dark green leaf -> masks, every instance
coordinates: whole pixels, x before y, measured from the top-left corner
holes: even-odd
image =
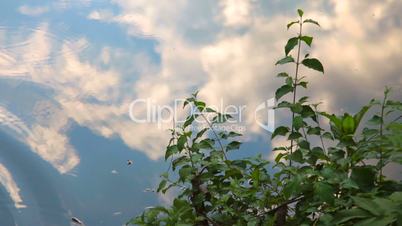
[[[371,216],[368,212],[359,208],[354,208],[350,209],[344,210],[338,212],[335,216],[336,221],[334,222],[336,225],[341,224],[354,219],[359,219],[366,218]]]
[[[300,116],[296,116],[293,121],[293,125],[296,130],[297,130],[304,126],[304,122],[302,117]]]
[[[303,155],[301,151],[299,150],[294,151],[290,156],[289,154],[289,159],[296,162],[301,163],[303,163],[304,162],[303,157]]]
[[[289,85],[283,85],[283,86],[276,90],[275,96],[278,101],[282,96],[283,96],[293,91],[293,87]]]
[[[314,24],[318,26],[320,26],[318,22],[314,20],[310,19],[307,19],[302,22],[304,23],[310,23]]]
[[[179,148],[178,150],[177,145],[170,145],[172,146],[168,146],[166,151],[165,154],[165,160],[166,160],[171,156],[179,152]]]
[[[307,36],[303,36],[299,38],[307,44],[307,45],[311,47],[312,41],[313,41],[313,37]]]
[[[356,167],[352,169],[351,178],[363,191],[370,191],[374,188],[374,184],[376,176],[376,174],[373,168],[368,166],[364,166],[360,167]]]
[[[184,181],[189,178],[189,177],[192,173],[193,169],[188,165],[184,166],[179,170],[179,175],[181,180]]]
[[[307,88],[307,86],[308,82],[304,81],[302,81],[297,84],[303,87],[303,88]]]
[[[358,113],[357,113],[353,116],[356,126],[357,128],[358,126],[359,125],[361,120],[365,114],[369,109],[371,106],[372,105],[368,105],[363,107],[362,108]]]
[[[322,137],[328,139],[333,140],[334,139],[331,133],[330,132],[326,132],[322,134]]]
[[[298,132],[293,132],[289,135],[288,140],[294,140],[299,138],[303,136]]]
[[[318,59],[314,58],[307,58],[302,61],[302,64],[307,67],[321,72],[324,73],[324,69],[321,63]]]
[[[177,167],[186,163],[190,161],[190,159],[186,156],[182,156],[178,158],[174,160],[173,159],[172,165],[172,169],[175,170],[176,168]]]
[[[208,138],[206,139],[205,139],[201,141],[200,140],[199,147],[201,149],[212,149],[214,148],[214,144],[215,144],[214,140]]]
[[[200,101],[195,101],[195,103],[194,101],[195,105],[199,111],[203,111],[206,105],[204,102]]]
[[[311,127],[307,130],[307,134],[312,135],[320,135],[321,132],[321,128],[319,127]]]
[[[238,149],[240,148],[241,142],[237,141],[233,141],[229,143],[226,147],[226,151],[228,151]]]
[[[185,123],[183,124],[183,128],[185,128],[192,124],[193,120],[194,122],[195,116],[193,115],[191,115],[187,117]]]
[[[277,76],[278,77],[289,77],[289,75],[285,72],[280,72],[282,73],[278,73]]]
[[[282,60],[277,61],[275,65],[279,65],[278,64],[282,65],[288,63],[294,62],[294,60],[292,56],[287,56],[281,59]]]
[[[292,37],[294,38],[290,38],[287,43],[285,47],[285,55],[287,56],[292,49],[298,44],[298,38],[296,37]]]
[[[318,182],[314,184],[314,193],[318,199],[324,202],[331,204],[334,202],[334,197],[335,189],[329,184],[322,182]]]
[[[378,217],[379,213],[378,208],[375,202],[373,202],[373,200],[366,198],[356,197],[352,197],[353,200],[356,205],[361,208],[369,212],[374,215],[377,215]]]
[[[242,134],[235,132],[231,131],[230,133],[229,131],[228,137],[235,137],[242,136]]]
[[[157,191],[158,192],[159,192],[163,189],[164,189],[167,183],[167,181],[166,180],[162,180],[159,184]]]
[[[374,125],[378,125],[382,123],[383,121],[381,117],[377,115],[374,115],[369,121],[370,124]]]
[[[299,9],[297,11],[299,16],[302,17],[304,13],[303,10]]]
[[[347,134],[353,134],[356,128],[355,125],[355,121],[353,117],[348,114],[345,114],[344,118],[343,116],[342,125],[343,131]]]
[[[288,127],[280,126],[281,127],[277,127],[274,131],[272,135],[271,139],[275,138],[277,135],[284,136],[289,132],[289,128]]]
[[[183,150],[184,148],[184,146],[187,141],[187,136],[183,135],[181,135],[178,140],[177,143],[177,147],[179,151],[179,152]]]
[[[288,29],[293,25],[299,23],[298,19],[297,21],[289,22],[291,23],[287,24],[287,29]]]

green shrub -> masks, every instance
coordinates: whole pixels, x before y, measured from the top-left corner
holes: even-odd
[[[383,173],[384,167],[391,163],[401,164],[402,156],[402,102],[388,100],[389,89],[385,89],[383,101],[373,100],[356,114],[335,115],[319,110],[319,104],[310,103],[307,97],[297,98],[297,89],[307,89],[306,77],[299,76],[299,67],[306,67],[324,73],[324,68],[320,61],[307,55],[300,57],[300,50],[303,46],[308,47],[312,46],[313,37],[302,34],[303,26],[310,24],[319,26],[318,22],[310,19],[303,19],[303,10],[298,10],[299,19],[286,26],[299,26],[299,35],[289,39],[285,47],[285,55],[276,65],[295,64],[295,73],[292,77],[284,71],[277,75],[285,80],[283,85],[276,91],[277,107],[289,110],[293,123],[289,126],[284,125],[276,128],[272,135],[272,139],[282,135],[290,141],[290,146],[275,147],[273,151],[279,151],[274,163],[270,164],[260,156],[231,160],[227,158],[227,153],[239,149],[241,143],[237,140],[240,134],[233,132],[215,132],[214,126],[227,120],[230,115],[225,115],[211,109],[194,94],[183,105],[198,108],[198,113],[190,113],[183,125],[172,130],[172,136],[167,147],[165,159],[171,161],[171,168],[163,175],[157,191],[163,193],[172,188],[178,188],[180,192],[169,207],[160,206],[147,209],[141,215],[130,220],[127,224],[148,225],[315,225],[363,225],[367,226],[402,225],[402,182],[389,179]],[[198,132],[192,132],[189,128],[199,116],[205,119],[209,127]],[[362,120],[369,109],[379,109],[369,120]],[[320,123],[320,119],[326,119],[331,128],[325,129]],[[214,118],[208,122],[207,116],[213,114]],[[319,146],[315,145],[312,139],[319,140]],[[291,102],[282,99],[290,96]],[[294,58],[291,52],[296,52]]]

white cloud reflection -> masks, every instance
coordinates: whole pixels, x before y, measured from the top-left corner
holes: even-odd
[[[19,6],[18,10],[20,13],[25,15],[32,16],[38,16],[45,13],[49,11],[49,8],[45,6],[32,6],[24,5],[20,7]]]
[[[26,208],[27,206],[23,204],[23,200],[20,194],[20,189],[15,182],[10,172],[5,168],[3,164],[0,164],[0,184],[4,186],[5,190],[9,193],[10,197],[14,203],[14,205],[17,209],[22,208]]]

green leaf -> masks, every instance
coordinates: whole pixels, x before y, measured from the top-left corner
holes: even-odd
[[[313,41],[313,37],[307,36],[303,36],[299,38],[307,44],[307,45],[311,47],[312,41]]]
[[[272,139],[278,135],[283,136],[284,136],[289,132],[289,128],[284,126],[279,126],[281,127],[277,127],[274,131],[271,138]]]
[[[334,139],[331,133],[330,132],[326,132],[322,134],[322,137],[327,139],[334,140]]]
[[[297,84],[299,85],[306,89],[307,87],[308,82],[304,81],[302,81]]]
[[[342,121],[342,127],[343,131],[347,134],[353,134],[356,129],[355,125],[355,121],[353,117],[348,114],[345,114]]]
[[[277,61],[275,65],[279,65],[278,64],[282,65],[288,63],[294,62],[294,61],[293,57],[289,55],[290,56],[287,56],[278,61]]]
[[[205,110],[207,112],[212,112],[216,113],[216,110],[213,109],[209,107],[206,107]]]
[[[320,24],[316,21],[311,19],[307,19],[302,22],[304,23],[310,23],[314,24],[318,26],[320,26]]]
[[[237,141],[233,141],[229,143],[226,147],[226,151],[235,150],[240,148],[241,142]]]
[[[293,125],[296,130],[297,130],[304,126],[304,122],[302,117],[301,116],[297,116],[294,118]]]
[[[214,148],[214,144],[215,144],[214,140],[207,138],[201,141],[200,142],[198,146],[201,149],[212,149]]]
[[[293,87],[289,85],[283,85],[283,86],[278,89],[277,89],[275,94],[276,100],[278,100],[283,96],[293,91]]]
[[[287,154],[281,153],[279,153],[275,158],[275,162],[278,163],[282,158],[283,157]]]
[[[376,176],[376,172],[375,171],[372,167],[366,166],[363,166],[359,167],[354,167],[352,170],[351,176],[350,178],[358,185],[360,189],[367,192],[372,190],[374,188],[374,184]]]
[[[381,117],[377,115],[374,115],[368,122],[372,125],[380,125],[383,121]]]
[[[187,117],[185,123],[183,124],[183,128],[185,128],[192,124],[193,120],[194,122],[195,116],[193,115],[191,115]]]
[[[284,147],[276,147],[271,150],[273,151],[284,151],[288,150]]]
[[[297,11],[299,16],[302,17],[304,13],[303,10],[299,9]]]
[[[389,198],[394,201],[397,202],[398,202],[402,203],[402,192],[395,192],[391,194]]]
[[[289,154],[289,159],[299,163],[304,163],[303,156],[302,152],[299,150],[294,151],[290,156]]]
[[[308,105],[302,105],[301,116],[304,118],[311,118],[315,121],[317,121],[315,111]]]
[[[301,133],[297,132],[293,132],[289,135],[288,140],[294,140],[299,138],[302,137]]]
[[[352,197],[352,199],[357,206],[369,212],[373,215],[378,216],[380,215],[376,203],[372,200],[368,198],[354,197]]]
[[[396,221],[396,217],[392,216],[385,216],[381,217],[373,217],[366,220],[364,220],[360,221],[353,225],[358,226],[387,226],[391,225],[392,222]]]
[[[190,159],[186,156],[182,156],[172,161],[172,169],[174,170],[179,166],[184,164],[190,161]]]
[[[229,131],[228,137],[235,137],[242,136],[242,134],[232,131],[230,133]]]
[[[280,72],[282,73],[278,73],[277,76],[278,77],[289,77],[289,75],[285,72]]]
[[[159,192],[163,189],[164,189],[167,183],[167,180],[162,180],[159,184],[157,191],[158,192]]]
[[[292,104],[291,107],[290,106],[292,112],[296,113],[300,114],[298,113],[302,113],[303,109],[303,106],[299,103],[294,103],[296,104]]]
[[[184,146],[187,141],[187,136],[183,135],[181,135],[178,139],[177,143],[177,147],[179,151],[179,152],[183,150],[184,148]]]
[[[203,129],[198,132],[193,140],[193,143],[198,139],[204,135],[204,134],[208,129],[209,128],[205,128]]]
[[[354,219],[359,219],[366,218],[371,216],[368,212],[359,208],[350,208],[352,209],[343,210],[339,211],[335,216],[336,221],[334,222],[333,223],[337,225],[340,224],[341,224]]]
[[[291,77],[287,77],[285,81],[286,85],[292,86],[293,84],[293,78]]]
[[[323,66],[319,60],[315,58],[307,58],[302,61],[302,64],[307,67],[321,72],[324,73],[324,69]]]
[[[353,116],[356,126],[357,128],[358,126],[359,125],[361,120],[367,111],[370,109],[371,105],[367,105],[363,107],[362,108],[358,113],[357,113]]]
[[[319,127],[311,127],[307,130],[307,134],[312,135],[320,135],[322,129]]]
[[[195,101],[195,103],[194,101],[195,105],[199,111],[203,111],[206,105],[204,102],[200,101]]]
[[[170,145],[172,146],[168,146],[166,151],[165,154],[165,160],[166,160],[171,156],[179,152],[179,148],[178,150],[177,145]]]
[[[292,37],[294,38],[290,38],[287,43],[285,47],[285,54],[287,57],[289,53],[298,43],[298,37]]]
[[[358,185],[352,180],[349,178],[345,180],[344,180],[341,185],[343,187],[341,188],[349,189],[353,188],[354,189],[359,189]]]
[[[305,96],[301,97],[298,101],[298,102],[303,103],[307,102],[309,97],[308,96]]]
[[[293,25],[299,23],[299,20],[291,22],[288,24],[287,25],[287,29],[288,29]]]
[[[183,166],[179,171],[179,174],[180,178],[182,181],[186,181],[192,173],[192,169],[193,170],[189,165],[185,165],[187,166]]]
[[[290,197],[294,194],[298,194],[300,191],[300,186],[301,180],[299,176],[294,176],[289,182],[285,184],[283,189],[282,191],[285,196],[285,197],[289,198]]]
[[[334,196],[335,190],[331,185],[324,182],[318,182],[314,184],[314,193],[318,199],[324,202],[331,204],[334,202]]]

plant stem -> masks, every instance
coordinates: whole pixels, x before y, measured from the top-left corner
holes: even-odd
[[[387,97],[387,92],[385,92],[384,95],[383,101],[381,107],[381,119],[379,133],[380,131],[380,141],[382,138],[383,134],[384,116],[385,104]],[[379,180],[380,184],[382,182],[383,170],[383,151],[381,145],[380,147],[380,156],[379,163],[380,169]]]
[[[225,160],[227,160],[227,157],[222,144],[216,132],[213,128],[211,124],[208,119],[203,115],[205,114],[200,113],[200,114],[207,123],[209,128],[210,128],[216,138],[218,142],[222,152],[224,156]]]
[[[300,61],[301,42],[300,36],[301,38],[302,34],[302,17],[300,17],[299,26],[299,33],[298,48],[296,64],[295,75],[293,86],[294,87],[293,98],[293,105],[294,105],[296,101],[297,87],[298,74]],[[292,134],[294,131],[294,122],[295,114],[296,113],[292,112]],[[291,141],[290,150],[290,154],[294,153],[293,152],[293,138]],[[292,166],[292,160],[289,160],[289,166]]]

